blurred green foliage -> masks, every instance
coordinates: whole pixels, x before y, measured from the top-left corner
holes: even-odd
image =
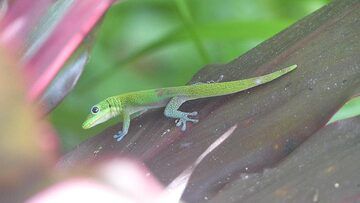
[[[92,105],[109,96],[115,95],[130,91],[185,84],[200,69],[207,64],[228,62],[289,26],[296,21],[328,3],[328,0],[227,0],[223,1],[215,0],[132,0],[118,3],[111,8],[98,28],[92,55],[83,75],[75,89],[49,117],[58,131],[65,151],[70,149],[84,140],[119,121],[115,120],[86,131],[81,128],[82,123]]]

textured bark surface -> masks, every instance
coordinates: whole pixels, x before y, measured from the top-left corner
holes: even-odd
[[[121,128],[121,124],[112,127],[86,141],[64,156],[58,166],[69,167],[85,162],[90,162],[110,157],[129,156],[143,161],[164,184],[168,184],[190,165],[215,141],[232,126],[237,126],[234,132],[223,142],[202,160],[193,173],[183,196],[185,202],[199,202],[211,200],[225,201],[232,197],[241,200],[240,193],[244,193],[244,197],[254,200],[250,192],[250,197],[246,196],[248,188],[243,187],[240,179],[245,174],[255,173],[254,177],[267,182],[269,178],[260,178],[272,172],[281,176],[276,186],[270,187],[256,187],[259,201],[264,200],[286,181],[291,182],[293,177],[286,177],[292,168],[281,161],[296,149],[301,153],[303,142],[322,128],[336,111],[350,98],[359,93],[360,79],[360,3],[356,0],[338,0],[312,14],[228,64],[206,66],[190,82],[217,80],[221,74],[225,81],[237,80],[265,74],[297,63],[298,69],[290,74],[265,85],[232,95],[188,102],[180,108],[185,111],[199,111],[200,123],[189,126],[185,133],[175,127],[174,121],[163,116],[163,109],[151,111],[132,121],[129,133],[122,142],[117,142],[111,137]],[[325,163],[330,163],[331,159],[325,159],[316,166],[317,161],[310,161],[317,167],[325,167]],[[333,194],[327,191],[326,195],[335,196],[343,190],[334,190]],[[299,192],[293,197],[300,202],[303,200]],[[309,141],[306,147],[318,147]],[[314,187],[315,195],[323,190]],[[301,185],[290,185],[295,188],[305,186],[306,182]],[[269,171],[262,173],[266,168],[275,168]],[[351,169],[358,171],[358,164]],[[324,152],[313,149],[319,155]],[[227,193],[218,193],[224,189]],[[275,196],[272,202],[278,202]],[[272,184],[278,179],[271,179]],[[281,199],[287,198],[286,193]],[[301,175],[295,178],[301,180]]]

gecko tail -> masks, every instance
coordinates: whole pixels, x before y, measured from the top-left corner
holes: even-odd
[[[203,98],[208,97],[225,95],[234,93],[246,90],[272,81],[292,71],[297,68],[296,64],[277,71],[261,76],[251,78],[247,79],[227,82],[215,83],[210,83],[194,85],[186,89],[186,95],[193,95],[199,98]]]

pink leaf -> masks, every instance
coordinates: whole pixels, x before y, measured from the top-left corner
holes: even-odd
[[[5,47],[22,59],[21,64],[25,77],[27,89],[27,98],[32,101],[38,98],[44,91],[68,59],[101,18],[114,1],[114,0],[61,1],[41,0],[35,1],[31,0],[21,0],[12,4],[0,24],[0,42]]]

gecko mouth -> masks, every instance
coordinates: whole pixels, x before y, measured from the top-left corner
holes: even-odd
[[[99,115],[91,119],[87,118],[85,122],[82,125],[83,129],[88,129],[99,124],[104,122],[110,119],[111,117],[111,115],[107,114],[103,114],[105,115]],[[88,116],[90,117],[93,115]]]
[[[88,129],[96,125],[97,121],[102,117],[98,117],[98,118],[93,119],[90,121],[88,121],[88,119],[82,124],[82,128],[84,129]]]
[[[83,130],[84,129],[88,129],[92,127],[92,121],[91,123],[87,123],[86,120],[82,125]]]
[[[88,129],[92,126],[90,125],[85,123],[85,121],[82,125],[82,128],[84,129]]]

